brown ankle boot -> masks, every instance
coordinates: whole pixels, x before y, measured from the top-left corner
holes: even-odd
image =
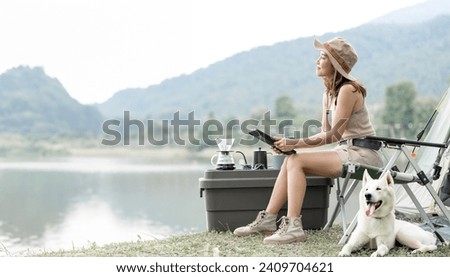
[[[275,214],[270,214],[263,210],[259,212],[257,218],[251,223],[245,226],[237,228],[234,230],[234,234],[238,236],[247,236],[251,234],[258,233],[271,233],[275,231],[276,231],[276,221],[277,215]]]
[[[265,244],[286,244],[296,242],[305,242],[306,238],[302,225],[301,216],[293,218],[286,217],[282,217],[280,226],[278,230],[271,236],[265,238],[264,241]]]

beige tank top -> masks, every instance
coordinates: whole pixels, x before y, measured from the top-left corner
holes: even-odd
[[[364,137],[366,136],[375,135],[375,131],[370,120],[369,114],[365,103],[362,108],[355,112],[351,114],[348,122],[347,127],[342,136],[342,139],[345,140]],[[332,115],[335,108],[334,104],[333,107],[327,112],[328,116],[327,121],[332,123]]]

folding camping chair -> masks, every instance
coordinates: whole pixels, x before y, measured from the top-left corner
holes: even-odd
[[[348,163],[344,165],[342,178],[344,178],[342,188],[339,179],[336,180],[336,187],[337,203],[330,219],[325,226],[323,230],[329,230],[340,211],[342,219],[343,236],[339,243],[341,244],[345,243],[356,226],[357,222],[356,215],[351,223],[347,228],[347,220],[345,208],[346,203],[362,178],[364,170],[368,170],[369,174],[374,178],[378,178],[389,170],[396,184],[401,184],[414,204],[423,220],[427,223],[441,241],[444,241],[435,228],[429,217],[416,197],[410,187],[410,183],[417,183],[423,185],[431,196],[446,218],[450,221],[450,212],[444,205],[431,184],[435,180],[439,178],[440,170],[439,164],[442,156],[445,151],[449,146],[450,126],[450,120],[448,120],[448,109],[450,109],[450,104],[447,103],[445,111],[439,115],[445,126],[432,126],[443,134],[441,136],[442,143],[438,143],[425,141],[418,141],[371,136],[365,138],[382,144],[382,152],[388,163],[382,168],[356,163]],[[428,156],[431,152],[435,158],[432,169],[425,172],[414,157],[413,152],[417,147],[432,148],[434,151],[428,151]],[[401,173],[396,164],[399,158],[403,154],[412,168]],[[450,101],[446,97],[446,93],[435,111],[435,113],[444,101]],[[389,157],[387,149],[393,149],[394,153]],[[407,146],[415,147],[412,152]],[[423,134],[423,132],[417,136],[419,140]],[[353,180],[349,188],[348,185]],[[430,120],[427,125],[431,122],[431,117]],[[428,132],[431,133],[432,129]]]

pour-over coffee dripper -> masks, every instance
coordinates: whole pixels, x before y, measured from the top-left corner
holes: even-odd
[[[216,141],[220,151],[230,151],[231,148],[234,142],[234,138],[216,138]]]
[[[234,160],[233,158],[230,150],[235,139],[231,138],[217,138],[216,141],[219,148],[219,149],[218,153],[214,155],[211,159],[211,163],[216,169],[221,170],[231,170],[235,169],[235,165]],[[217,161],[215,163],[214,160],[215,157],[217,157]]]

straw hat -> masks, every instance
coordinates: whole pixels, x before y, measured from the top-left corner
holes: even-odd
[[[349,74],[352,68],[356,63],[358,58],[356,52],[349,42],[340,37],[336,37],[324,43],[321,42],[317,39],[314,40],[314,47],[319,50],[323,51],[326,53],[335,69],[343,76],[349,80],[356,81],[356,78]]]

